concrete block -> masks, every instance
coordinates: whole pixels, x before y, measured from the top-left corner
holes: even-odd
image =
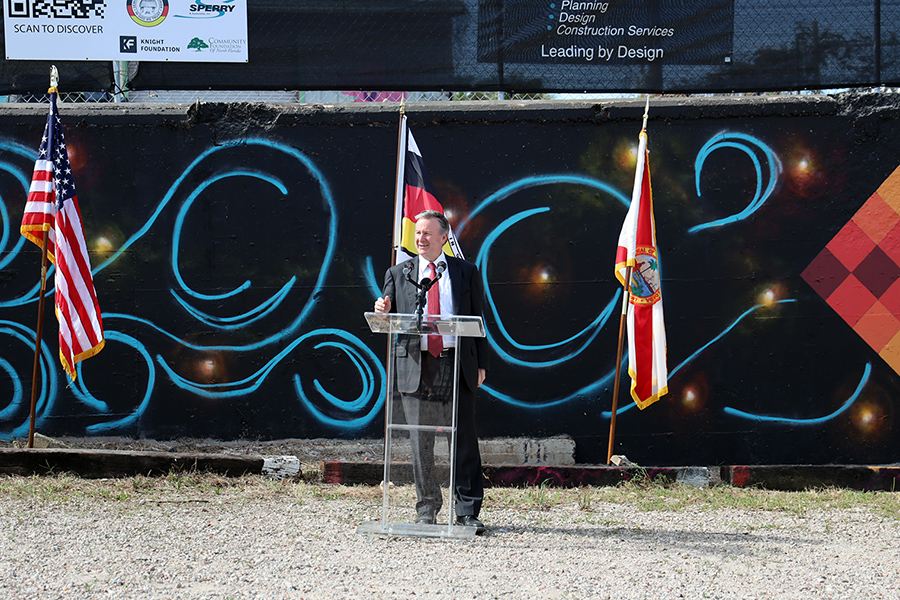
[[[630,467],[639,466],[629,460],[625,455],[612,455],[610,458],[610,463],[616,466],[625,467]]]
[[[479,445],[482,457],[482,462],[487,465],[540,466],[548,465],[557,466],[567,466],[575,464],[574,454],[575,450],[575,443],[573,439],[566,437],[538,438],[496,438],[479,440]],[[446,461],[448,456],[447,444],[436,444],[435,451],[437,459]]]
[[[676,482],[691,487],[700,488],[709,486],[711,477],[710,470],[706,467],[682,467],[677,469]]]
[[[35,448],[67,448],[66,444],[48,436],[36,432],[34,433],[33,446]]]
[[[288,479],[299,475],[301,467],[301,461],[295,456],[265,456],[263,461],[262,472],[260,474],[277,479]]]

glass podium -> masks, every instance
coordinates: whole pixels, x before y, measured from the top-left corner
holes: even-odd
[[[387,389],[385,408],[384,475],[382,482],[383,496],[381,521],[366,521],[358,527],[358,533],[465,539],[475,537],[475,528],[455,524],[454,498],[458,392],[460,373],[459,354],[452,350],[452,369],[443,367],[436,376],[426,372],[421,380],[430,382],[418,390],[422,365],[421,359],[423,336],[443,335],[444,347],[458,347],[459,337],[485,337],[483,318],[468,316],[441,317],[427,315],[366,312],[365,317],[372,332],[388,334]],[[440,506],[434,523],[415,522],[420,512],[429,512],[423,505]],[[444,437],[447,441],[446,456],[440,443]]]

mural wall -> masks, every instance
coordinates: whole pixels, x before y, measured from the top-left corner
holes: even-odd
[[[77,382],[68,382],[56,356],[56,324],[49,313],[44,333],[37,426],[45,435],[241,439],[381,437],[383,422],[386,339],[369,332],[362,314],[371,307],[389,262],[398,115],[396,106],[293,107],[270,105],[196,105],[188,109],[131,106],[125,109],[61,106],[108,342],[103,352],[80,364]],[[654,99],[648,131],[668,340],[669,396],[641,412],[623,395],[617,420],[616,451],[642,464],[881,463],[900,461],[900,173],[900,109],[875,95],[862,97],[719,100]],[[467,259],[478,262],[485,280],[493,368],[479,395],[478,421],[481,437],[571,435],[580,462],[605,462],[621,295],[613,271],[616,241],[630,197],[643,103],[625,101],[611,104],[450,104],[409,107],[410,123],[441,201],[449,213]],[[39,251],[17,233],[46,114],[44,107],[11,107],[0,110],[0,251],[0,437],[27,437],[40,262]]]

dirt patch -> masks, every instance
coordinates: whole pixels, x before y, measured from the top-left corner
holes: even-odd
[[[120,437],[104,437],[84,438],[63,437],[49,439],[49,446],[83,449],[120,450],[159,452],[197,453],[209,453],[247,456],[260,455],[266,456],[279,455],[295,456],[303,463],[316,464],[322,461],[349,461],[358,462],[382,460],[384,452],[384,441],[379,439],[346,440],[324,439],[291,439],[264,441],[252,441],[244,440],[232,441],[186,438],[171,440],[136,439]],[[23,447],[27,445],[25,440],[0,440],[0,447]],[[395,444],[392,450],[396,450],[405,444]]]

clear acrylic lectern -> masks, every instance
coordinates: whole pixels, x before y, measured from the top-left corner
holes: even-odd
[[[459,354],[453,352],[453,378],[446,382],[448,388],[438,400],[422,394],[401,393],[417,383],[398,384],[403,378],[403,364],[398,372],[398,355],[403,361],[410,344],[422,344],[421,336],[444,335],[444,346],[457,347],[459,337],[485,337],[483,321],[480,317],[462,316],[447,318],[409,314],[366,312],[365,316],[372,332],[389,334],[387,370],[387,400],[385,404],[385,437],[382,521],[367,521],[359,526],[358,532],[426,537],[470,538],[475,536],[475,528],[456,525],[454,507],[456,434],[457,430],[458,385],[460,377]],[[416,523],[417,480],[431,480],[440,486],[441,508],[435,524]],[[425,460],[397,460],[407,447],[414,456],[418,447]],[[434,438],[448,439],[447,460],[441,460],[444,454]]]

